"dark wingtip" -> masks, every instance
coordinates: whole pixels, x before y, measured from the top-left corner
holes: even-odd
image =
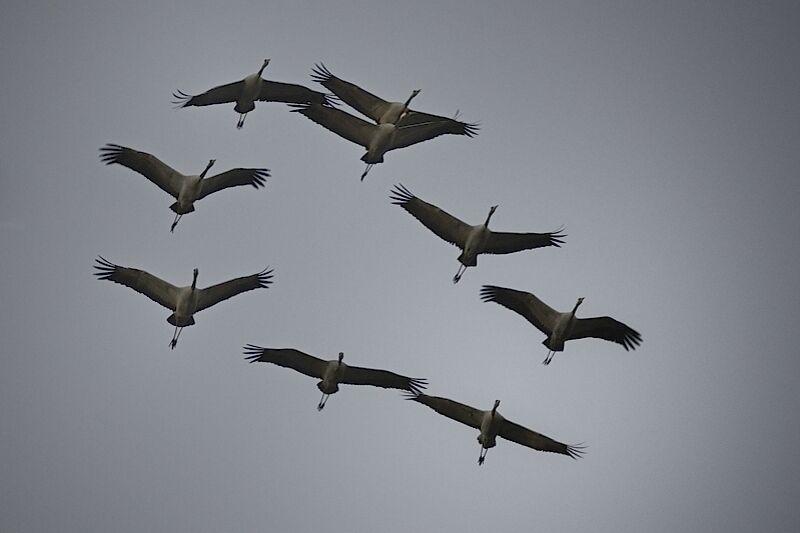
[[[261,288],[267,288],[273,283],[274,271],[269,266],[257,274],[258,281]]]
[[[582,443],[574,445],[567,445],[566,450],[566,455],[576,460],[584,456],[586,453],[587,446]]]
[[[119,157],[125,148],[119,144],[108,143],[99,149],[100,152],[99,157],[101,161],[108,165],[118,162]]]
[[[97,260],[96,258],[96,263],[94,267],[98,271],[93,273],[100,280],[109,280],[113,274],[117,267],[117,266],[106,259],[99,255]]]
[[[243,347],[245,356],[245,360],[251,363],[260,361],[258,360],[263,354],[263,348],[252,344],[248,344]]]
[[[179,90],[177,90],[172,93],[173,99],[171,102],[171,104],[175,105],[175,108],[179,108],[186,107],[189,101],[193,96],[185,93]]]
[[[499,287],[491,285],[483,285],[480,290],[480,299],[485,302],[495,301],[498,291]]]
[[[331,79],[335,77],[325,66],[322,62],[317,63],[312,71],[311,77],[313,81],[323,84]]]
[[[392,204],[397,205],[403,206],[410,201],[415,197],[406,187],[401,184],[397,184],[391,191],[390,196],[390,200],[392,200]]]

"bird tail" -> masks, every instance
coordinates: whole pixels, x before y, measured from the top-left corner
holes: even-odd
[[[179,203],[175,201],[170,207],[171,210],[177,214],[183,215],[184,214],[190,213],[195,211],[195,209],[194,204],[190,205],[188,209],[183,209],[181,208]]]
[[[377,157],[373,156],[368,152],[361,157],[361,161],[368,164],[374,164],[383,163],[384,159],[383,154]]]
[[[178,321],[174,313],[168,317],[167,320],[171,325],[178,327],[184,327],[194,325],[195,321],[193,317],[189,317],[188,320],[184,320]]]

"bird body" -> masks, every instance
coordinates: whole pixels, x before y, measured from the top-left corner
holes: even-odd
[[[141,174],[176,200],[169,208],[177,214],[170,228],[172,232],[183,215],[195,211],[194,203],[217,191],[232,187],[249,185],[256,189],[265,186],[266,178],[270,176],[269,169],[259,168],[237,168],[206,178],[207,173],[215,163],[214,159],[210,160],[203,172],[198,175],[184,175],[151,154],[115,144],[108,144],[100,149],[100,159],[108,165],[119,164]]]
[[[550,350],[542,364],[548,365],[556,352],[564,351],[564,343],[568,340],[590,337],[600,338],[622,345],[626,351],[635,349],[641,342],[641,335],[625,324],[607,316],[590,318],[575,318],[576,310],[583,302],[585,298],[579,298],[573,309],[568,312],[559,312],[553,309],[531,293],[485,284],[480,291],[482,301],[497,303],[521,315],[548,337],[542,343]]]
[[[174,312],[166,320],[176,328],[169,346],[174,349],[183,328],[195,324],[194,314],[240,293],[259,288],[267,288],[272,282],[273,272],[268,268],[256,274],[237,278],[202,289],[196,287],[199,270],[193,269],[193,281],[189,287],[177,287],[143,270],[118,266],[100,256],[95,265],[96,270],[95,275],[101,280],[107,280],[127,286]]]
[[[251,362],[266,362],[289,368],[306,375],[320,380],[316,386],[323,393],[317,408],[322,411],[330,394],[338,392],[340,384],[369,385],[377,387],[398,389],[416,393],[425,388],[426,380],[407,377],[384,370],[349,366],[343,362],[344,353],[340,351],[337,360],[326,361],[295,349],[287,348],[264,348],[254,345],[246,345],[244,349],[245,359]]]
[[[442,415],[479,430],[478,441],[481,447],[478,464],[483,464],[488,450],[496,446],[496,440],[498,436],[536,450],[563,454],[575,459],[583,454],[584,447],[580,445],[568,445],[561,443],[506,419],[497,410],[501,401],[496,400],[492,409],[484,411],[446,398],[431,396],[420,393],[409,393],[406,398],[427,406]]]
[[[477,225],[469,225],[436,206],[422,200],[411,193],[407,188],[400,184],[391,191],[390,198],[393,204],[400,206],[440,238],[460,248],[462,252],[457,259],[461,264],[452,282],[457,284],[467,267],[477,266],[477,256],[481,254],[506,254],[524,250],[550,246],[560,247],[565,236],[558,231],[547,233],[520,233],[494,232],[488,228],[489,221],[497,209],[497,205],[491,207],[484,223]]]

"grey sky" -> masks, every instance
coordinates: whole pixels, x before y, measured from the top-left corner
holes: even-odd
[[[800,11],[790,2],[509,2],[499,9],[486,2],[205,2],[86,2],[17,2],[0,16],[0,129],[0,333],[3,367],[0,377],[0,510],[4,532],[264,531],[528,531],[795,531],[800,529],[800,439],[797,350],[800,132]],[[445,137],[393,152],[359,184],[361,149],[277,104],[260,103],[239,132],[232,106],[172,110],[172,90],[194,93],[247,76],[269,57],[265,78],[316,87],[308,76],[315,62],[387,99],[403,100],[417,87],[416,109],[482,123],[476,139]],[[245,363],[241,348],[245,343],[295,348],[326,358],[344,350],[348,362],[428,378],[430,392],[485,409],[499,398],[504,416],[566,443],[586,442],[588,454],[578,462],[500,441],[479,468],[477,433],[391,391],[344,386],[318,414],[315,381],[283,368]],[[483,221],[490,205],[500,204],[491,226],[506,231],[547,231],[566,225],[564,248],[485,257],[453,287],[458,253],[387,199],[394,183],[472,223]],[[275,284],[206,309],[171,352],[168,311],[127,288],[93,279],[91,265],[97,254],[183,285],[197,266],[200,287],[274,266]],[[150,152],[185,173],[199,173],[211,157],[219,168],[270,167],[266,190],[231,189],[204,200],[170,235],[170,197],[129,169],[101,165],[97,149],[108,141]],[[645,342],[633,353],[602,341],[574,341],[545,369],[543,337],[519,316],[477,297],[485,282],[530,291],[560,310],[585,297],[579,316],[611,315],[641,331]]]

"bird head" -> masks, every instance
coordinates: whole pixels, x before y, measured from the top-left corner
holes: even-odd
[[[344,355],[343,352],[339,352],[338,356],[338,360],[340,364],[343,360]]]
[[[404,105],[407,108],[410,104],[411,100],[417,96],[417,95],[422,91],[418,89],[414,89],[411,94],[407,100]]]
[[[196,283],[198,276],[199,272],[198,268],[194,268],[193,271],[193,276],[192,287],[193,289],[196,285]]]
[[[215,163],[217,161],[214,159],[210,159],[206,167],[200,176],[201,179],[205,177],[206,174]]]
[[[495,413],[500,404],[500,400],[495,400],[494,406],[492,410],[493,413]]]

